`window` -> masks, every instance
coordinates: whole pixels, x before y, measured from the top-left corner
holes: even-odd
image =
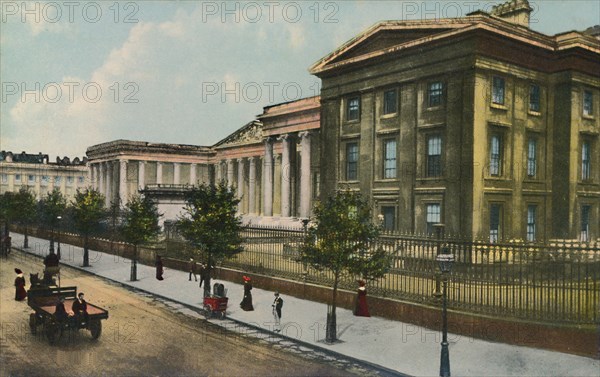
[[[384,140],[384,179],[391,179],[396,178],[397,174],[396,153],[396,140],[393,139],[389,140]]]
[[[442,105],[443,99],[443,86],[442,82],[434,82],[428,84],[428,107],[433,107]]]
[[[593,94],[592,92],[588,90],[584,90],[583,95],[583,114],[586,116],[593,116]]]
[[[32,185],[36,183],[35,182],[36,180],[34,175],[28,175],[28,184]]]
[[[383,221],[383,229],[390,231],[395,230],[395,207],[391,206],[384,206],[386,207],[382,207]]]
[[[349,143],[346,147],[346,180],[350,181],[358,179],[358,143]]]
[[[72,176],[67,176],[67,177],[66,181],[68,186],[72,186],[74,182],[74,177]]]
[[[438,177],[442,175],[441,157],[442,153],[442,141],[441,136],[436,134],[428,137],[427,142],[427,177]]]
[[[389,114],[393,114],[397,112],[397,90],[393,89],[394,90],[388,90],[384,92],[383,109],[383,114],[385,115]]]
[[[55,185],[60,184],[61,182],[61,176],[55,176],[54,181]]]
[[[533,112],[540,112],[540,89],[539,85],[533,84],[530,86],[529,105],[529,110]]]
[[[504,105],[505,101],[505,82],[504,78],[498,77],[493,77],[492,94],[492,102],[495,104]]]
[[[582,180],[589,180],[591,177],[591,147],[590,142],[586,140],[587,141],[583,141],[582,146]]]
[[[537,168],[537,140],[531,137],[528,141],[527,162],[527,176],[532,178],[536,176]]]
[[[491,204],[490,209],[490,231],[489,236],[492,243],[498,242],[498,240],[502,238],[502,227],[501,229],[502,221],[502,204]]]
[[[492,134],[490,142],[490,175],[494,176],[498,176],[502,175],[502,167],[503,149],[502,134],[496,133]]]
[[[20,174],[15,174],[15,183],[21,183],[22,179]]]
[[[529,205],[527,208],[527,230],[526,237],[527,241],[532,242],[536,241],[536,213],[537,207],[534,205]]]
[[[580,241],[584,242],[588,242],[590,238],[589,232],[590,214],[591,210],[591,206],[589,205],[583,205],[581,208],[581,222]]]
[[[44,174],[41,178],[41,183],[43,186],[47,186],[48,185],[50,180],[49,176],[45,175]]]
[[[352,97],[347,100],[347,103],[346,120],[349,121],[359,120],[360,110],[360,101],[359,97]]]
[[[78,183],[79,185],[83,185],[85,181],[84,177],[83,176],[79,176],[78,179]]]
[[[2,175],[1,173],[1,182],[4,184],[8,183],[8,175],[3,173]]]
[[[434,225],[441,222],[440,209],[440,203],[434,203],[432,204],[428,204],[426,208],[426,230],[427,234],[431,235],[435,233]]]

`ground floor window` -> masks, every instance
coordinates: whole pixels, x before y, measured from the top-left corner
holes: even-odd
[[[434,225],[441,223],[441,205],[438,203],[427,204],[426,211],[426,231],[428,235],[435,235],[435,230]]]
[[[385,206],[381,208],[381,209],[383,217],[383,223],[382,225],[384,230],[389,231],[391,231],[395,230],[395,207],[391,206]]]
[[[490,207],[490,221],[489,219],[490,227],[489,238],[491,243],[498,242],[502,237],[502,204],[491,204]]]
[[[527,209],[527,230],[526,237],[527,241],[531,242],[536,241],[536,211],[537,209],[535,205],[529,205]]]
[[[591,207],[590,205],[583,205],[581,208],[581,224],[580,237],[580,241],[584,242],[588,242],[590,237],[589,232],[590,217]]]

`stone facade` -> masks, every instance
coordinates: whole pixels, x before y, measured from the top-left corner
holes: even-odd
[[[47,154],[28,154],[24,152],[17,154],[3,150],[0,154],[0,194],[7,192],[18,192],[22,186],[29,187],[38,200],[42,198],[55,188],[59,188],[62,193],[68,200],[72,199],[77,190],[90,185],[87,166],[87,158],[75,158],[71,161],[68,157],[57,158],[55,162],[50,162]]]
[[[514,239],[541,241],[556,237],[589,240],[600,236],[600,152],[598,141],[600,130],[600,42],[596,34],[573,32],[549,36],[528,30],[530,8],[525,0],[516,0],[497,7],[489,14],[479,11],[461,18],[412,21],[390,21],[379,23],[313,65],[310,72],[322,79],[320,144],[329,146],[321,149],[322,196],[345,187],[359,191],[371,199],[377,216],[381,213],[386,229],[424,233],[432,232],[436,223],[444,223],[446,232],[491,240]]]

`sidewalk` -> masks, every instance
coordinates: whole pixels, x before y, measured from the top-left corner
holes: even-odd
[[[284,301],[282,320],[282,334],[326,349],[411,375],[420,376],[437,376],[439,372],[440,348],[441,335],[435,331],[396,321],[375,317],[367,318],[354,316],[350,310],[337,308],[338,335],[340,342],[333,345],[324,343],[325,329],[326,305],[289,296],[281,295]],[[449,333],[451,376],[600,376],[600,360],[543,350],[484,341]],[[200,308],[202,307],[202,291],[194,281],[188,282],[188,273],[165,268],[164,281],[156,280],[154,267],[138,264],[138,281],[129,282],[130,260],[91,250],[89,254],[91,268],[82,268],[83,248],[61,244],[61,263],[149,292]],[[228,317],[268,329],[274,326],[271,308],[274,293],[256,288],[252,290],[255,311],[249,312],[242,311],[238,305],[243,295],[243,285],[224,281],[218,281],[224,284],[229,298]],[[42,256],[48,255],[49,241],[30,236],[27,252]],[[23,235],[12,233],[12,247],[22,249]],[[24,271],[27,281],[30,273],[42,272],[44,266],[40,263],[40,271]],[[93,302],[93,291],[87,294]]]

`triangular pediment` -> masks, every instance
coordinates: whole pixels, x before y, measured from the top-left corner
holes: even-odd
[[[235,146],[252,144],[259,143],[263,141],[263,126],[261,122],[256,121],[252,121],[236,131],[230,135],[226,138],[215,144],[214,148],[222,148],[231,146]]]
[[[459,18],[455,19],[406,21],[384,21],[375,25],[346,43],[332,53],[317,62],[310,68],[310,72],[314,74],[351,62],[359,60],[364,60],[376,55],[383,54],[393,49],[398,49],[408,45],[424,43],[438,37],[450,34],[473,25],[473,20],[466,18]]]

